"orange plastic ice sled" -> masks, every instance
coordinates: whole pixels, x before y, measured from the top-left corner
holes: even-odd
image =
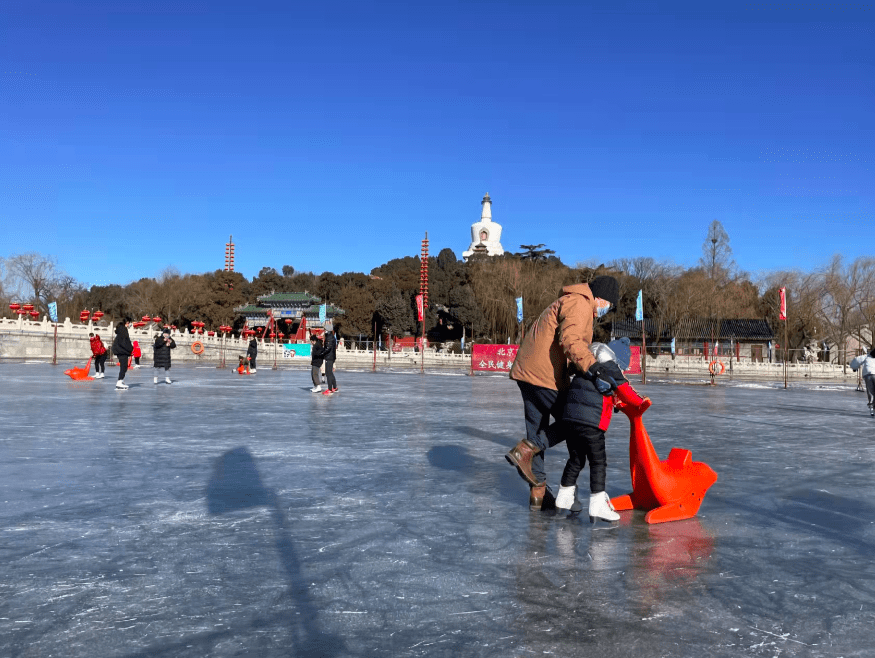
[[[90,368],[92,359],[90,358],[88,362],[84,368],[72,368],[64,371],[64,373],[76,381],[90,381],[94,378],[89,376]]]
[[[643,423],[642,415],[650,405],[650,400],[645,398],[644,403],[639,405],[619,403],[620,408],[630,420],[629,458],[633,492],[613,498],[611,502],[617,511],[636,509],[647,511],[645,522],[652,524],[685,519],[695,516],[707,491],[717,481],[718,475],[705,463],[692,461],[691,450],[672,448],[666,461],[659,459]]]

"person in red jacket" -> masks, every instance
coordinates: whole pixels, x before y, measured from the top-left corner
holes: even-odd
[[[105,362],[107,358],[107,351],[99,335],[93,333],[89,333],[89,339],[95,367],[95,379],[105,378],[104,370],[105,368]]]
[[[133,368],[135,369],[139,369],[140,365],[141,349],[137,341],[133,341],[133,350],[132,355],[134,363]]]

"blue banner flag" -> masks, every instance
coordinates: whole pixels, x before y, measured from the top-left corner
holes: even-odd
[[[51,322],[56,323],[58,322],[57,311],[57,302],[52,302],[48,304],[49,313]]]
[[[523,322],[523,298],[521,297],[516,298],[517,310],[517,318],[518,322]]]
[[[327,318],[327,304],[321,304],[319,308],[319,317],[320,323],[324,323]]]
[[[643,290],[639,290],[636,303],[636,308],[635,317],[636,321],[643,321]]]
[[[676,346],[675,337],[673,337],[671,341],[671,354],[675,355],[674,354],[676,353]]]

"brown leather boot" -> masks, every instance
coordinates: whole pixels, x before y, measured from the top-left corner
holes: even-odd
[[[532,486],[536,486],[541,484],[534,475],[531,470],[532,457],[540,451],[537,446],[526,439],[522,439],[506,456],[507,461],[516,467],[520,475]]]
[[[531,487],[529,504],[531,511],[540,511],[543,505],[546,492],[546,482],[539,484]]]

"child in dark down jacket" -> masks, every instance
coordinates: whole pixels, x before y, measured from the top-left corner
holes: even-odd
[[[576,481],[588,458],[590,471],[590,487],[589,512],[590,520],[618,521],[620,517],[614,509],[605,490],[606,464],[605,433],[611,422],[615,394],[623,403],[635,406],[643,404],[645,400],[631,386],[621,372],[627,367],[631,356],[628,337],[607,344],[592,343],[590,349],[601,365],[596,376],[591,369],[585,373],[577,373],[572,380],[562,417],[566,432],[569,457],[564,470],[556,500],[556,508],[578,511],[583,507],[576,501]]]
[[[171,354],[170,350],[176,348],[176,343],[172,338],[170,329],[165,328],[160,335],[156,337],[153,347],[154,352],[153,361],[154,368],[164,368],[165,374],[165,381],[168,385],[172,383],[169,375],[169,371],[171,367]],[[154,383],[158,385],[158,375],[154,375]]]
[[[314,334],[310,338],[310,377],[313,381],[313,386],[310,390],[311,393],[320,393],[322,390],[322,363],[325,358],[325,350],[320,337]]]

